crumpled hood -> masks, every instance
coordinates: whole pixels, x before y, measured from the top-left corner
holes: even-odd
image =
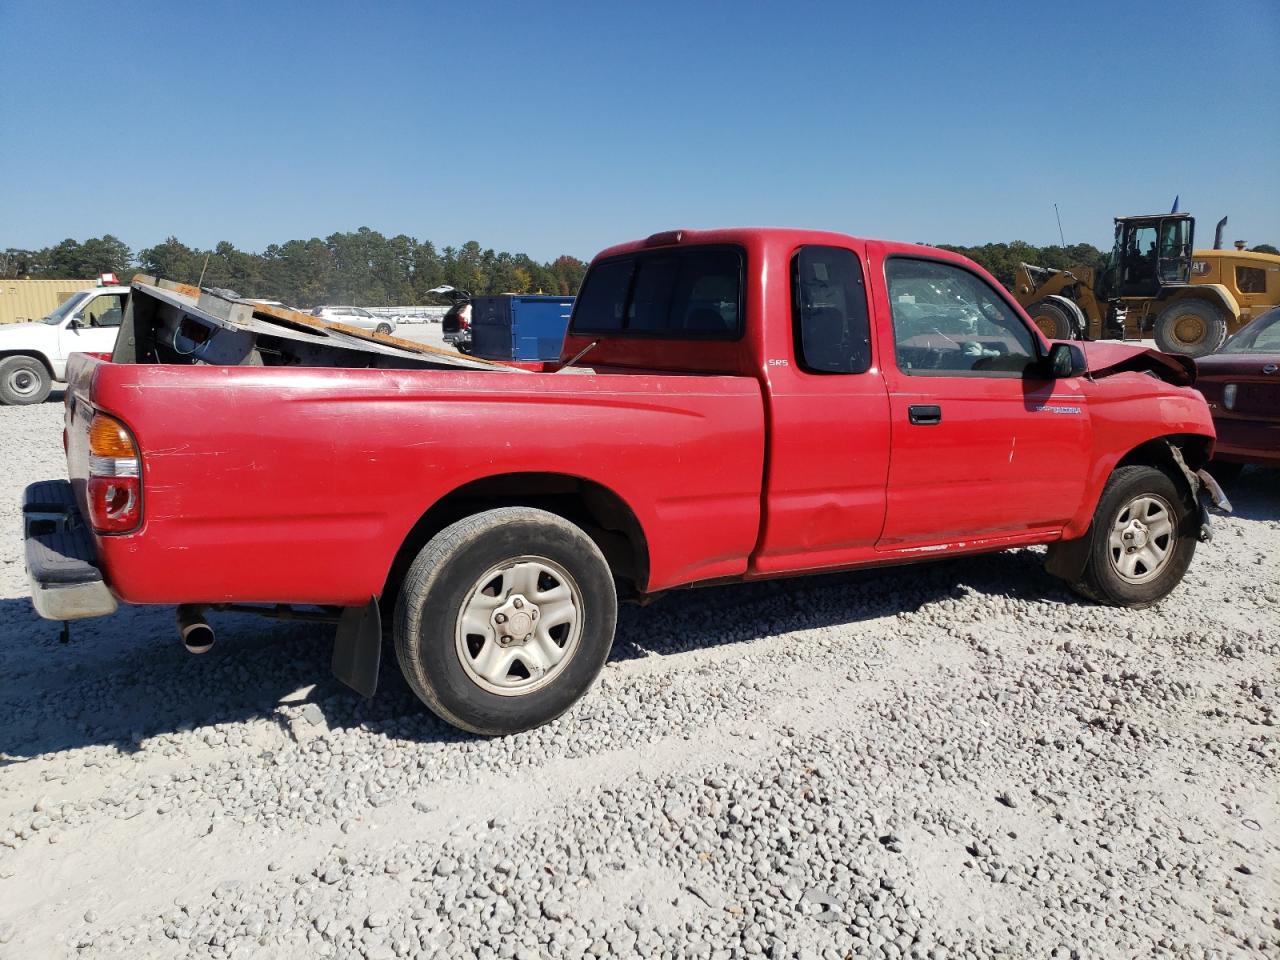
[[[1190,386],[1195,382],[1196,370],[1194,359],[1185,356],[1165,353],[1150,348],[1114,342],[1094,341],[1078,343],[1086,357],[1089,375],[1095,379],[1123,372],[1151,372],[1168,383],[1179,386]]]

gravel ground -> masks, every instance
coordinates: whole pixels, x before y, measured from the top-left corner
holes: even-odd
[[[697,957],[1280,956],[1280,756],[1275,725],[1280,658],[1280,493],[1274,474],[1248,470],[1231,492],[1237,506],[1171,599],[1144,613],[1081,604],[1042,572],[1036,550],[864,574],[689,592],[622,612],[615,652],[597,689],[563,719],[530,734],[489,742],[463,735],[423,713],[393,669],[371,703],[329,678],[327,630],[224,615],[215,621],[222,640],[207,657],[189,657],[176,640],[171,609],[133,609],[75,626],[69,646],[28,605],[16,508],[3,511],[0,610],[0,957]],[[0,434],[11,461],[0,498],[13,505],[28,481],[62,475],[59,402],[0,410]]]

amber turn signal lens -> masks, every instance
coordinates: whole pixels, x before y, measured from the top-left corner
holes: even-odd
[[[89,450],[92,455],[103,457],[137,457],[137,452],[133,440],[124,426],[112,418],[99,413],[94,416],[90,426],[89,441]]]

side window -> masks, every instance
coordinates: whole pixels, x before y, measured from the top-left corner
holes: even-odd
[[[574,330],[603,333],[617,333],[622,331],[630,286],[635,264],[631,258],[598,263],[591,268],[585,278],[574,307],[572,325]]]
[[[1236,281],[1237,289],[1242,293],[1266,293],[1266,275],[1264,269],[1244,266],[1236,266]]]
[[[667,327],[672,298],[679,269],[679,262],[673,259],[646,258],[637,264],[631,298],[627,313],[626,329],[635,332],[656,333]]]
[[[84,315],[85,320],[90,327],[117,327],[122,323],[123,315],[123,296],[118,294],[96,296],[86,309]]]
[[[796,355],[802,369],[816,373],[864,373],[871,365],[870,334],[864,278],[859,258],[851,250],[826,246],[805,246],[792,257],[791,268],[792,318]]]
[[[736,248],[703,246],[636,254],[600,262],[590,268],[574,307],[570,331],[577,333],[596,333],[661,337],[669,339],[736,339],[741,333],[741,292],[742,252]]]
[[[885,270],[895,341],[896,361],[901,372],[911,375],[1019,377],[1037,360],[1038,353],[1032,333],[1014,311],[985,281],[961,267],[937,261],[895,257],[887,260]]]

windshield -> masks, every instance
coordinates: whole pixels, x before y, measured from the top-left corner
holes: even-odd
[[[86,294],[81,293],[71,296],[40,322],[52,325],[58,325],[84,301]]]
[[[1280,353],[1280,308],[1275,308],[1265,313],[1243,328],[1223,346],[1221,353]]]

